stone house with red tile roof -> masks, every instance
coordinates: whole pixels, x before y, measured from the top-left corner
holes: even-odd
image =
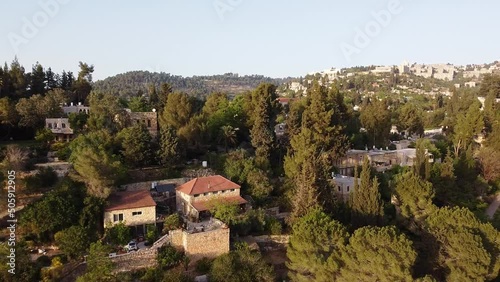
[[[145,234],[146,225],[151,224],[156,224],[156,203],[148,190],[142,190],[140,191],[132,191],[116,192],[111,194],[108,199],[108,203],[104,211],[104,226],[109,227],[120,222],[124,222],[128,226],[135,227],[135,230],[139,233]]]
[[[203,215],[209,213],[211,203],[215,200],[238,204],[239,205],[244,205],[248,202],[240,196],[240,190],[241,186],[219,175],[213,175],[215,176],[201,177],[193,179],[176,188],[176,202],[177,210],[186,215],[188,219],[197,220]]]

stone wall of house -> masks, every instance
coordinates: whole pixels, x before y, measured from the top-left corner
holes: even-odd
[[[189,204],[200,202],[207,202],[214,199],[218,198],[222,199],[227,197],[231,197],[240,196],[240,189],[232,189],[235,191],[227,190],[223,191],[211,192],[195,195],[190,195],[180,192],[176,192],[176,202],[177,210],[188,216],[198,218],[198,212]]]
[[[144,207],[135,209],[117,210],[106,212],[104,214],[104,224],[105,228],[109,224],[114,224],[113,215],[123,214],[123,219],[126,225],[129,226],[139,225],[146,224],[151,224],[156,222],[156,207],[152,206],[153,207]],[[133,215],[132,216],[133,212],[142,212],[142,215]]]
[[[197,202],[208,201],[217,198],[231,197],[240,196],[240,189],[233,189],[234,191],[229,190],[213,192],[206,193],[204,193],[208,195],[200,194],[200,195],[196,197],[192,197],[192,202]]]
[[[143,123],[147,128],[150,134],[154,137],[158,136],[158,121],[157,112],[130,112],[129,115],[132,122],[132,124],[141,123]]]
[[[188,215],[189,215],[191,211],[191,206],[187,203],[191,203],[193,197],[187,194],[180,192],[176,192],[176,204],[177,210],[182,212],[183,214]]]

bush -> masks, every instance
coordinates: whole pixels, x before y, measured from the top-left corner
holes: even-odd
[[[42,281],[60,281],[64,263],[61,258],[60,256],[55,256],[51,261],[50,267],[45,267],[41,269],[41,273]]]
[[[161,281],[162,276],[162,272],[160,269],[156,268],[148,268],[145,272],[140,278],[140,281],[145,282],[152,282]]]
[[[282,226],[280,222],[280,221],[275,218],[271,217],[267,217],[269,218],[266,221],[267,229],[271,235],[281,235],[282,233]]]
[[[47,267],[51,265],[51,260],[48,256],[44,255],[43,255],[38,258],[37,258],[36,262],[39,266],[43,267]]]
[[[41,167],[35,175],[26,176],[23,180],[25,185],[26,191],[28,193],[32,193],[43,192],[45,188],[49,188],[55,185],[58,179],[57,175],[52,168],[48,167],[49,168]]]
[[[206,257],[203,257],[203,258],[196,262],[195,267],[196,272],[199,274],[205,274],[209,272],[211,268],[213,260]]]
[[[164,221],[164,226],[162,232],[162,234],[166,234],[169,232],[168,231],[177,229],[181,227],[182,226],[182,222],[180,216],[176,213],[166,217]]]
[[[117,224],[116,224],[112,227],[106,229],[106,236],[111,243],[122,246],[128,243],[132,236],[131,229],[122,222],[121,222]]]
[[[64,147],[64,148],[58,151],[57,151],[56,155],[60,161],[67,161],[69,158],[71,154],[71,149],[68,147]]]
[[[169,269],[180,264],[182,261],[184,257],[184,253],[178,251],[173,247],[169,245],[162,247],[158,250],[157,260],[159,265],[162,269]]]
[[[155,226],[150,227],[149,225],[147,229],[146,239],[148,243],[152,244],[158,239],[159,235],[157,230]]]

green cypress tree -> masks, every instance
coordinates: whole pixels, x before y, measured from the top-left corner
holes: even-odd
[[[352,193],[351,208],[352,214],[351,218],[353,226],[358,227],[369,225],[382,225],[383,221],[383,204],[379,190],[379,184],[377,178],[371,179],[370,175],[371,169],[370,163],[367,157],[365,157],[362,168],[359,186],[356,175],[355,180],[355,189]]]
[[[249,115],[251,123],[251,128],[250,132],[252,145],[255,149],[255,162],[257,167],[267,172],[271,167],[271,159],[275,141],[274,127],[277,113],[276,88],[273,84],[262,84],[254,91],[253,91],[250,97],[251,98],[248,115]]]

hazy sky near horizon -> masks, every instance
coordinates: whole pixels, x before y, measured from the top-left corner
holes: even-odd
[[[492,0],[477,1],[467,0],[368,0],[348,1],[326,0],[207,0],[203,1],[169,0],[164,1],[30,0],[23,1],[8,0],[0,2],[0,8],[3,12],[0,22],[0,62],[11,62],[16,55],[28,72],[36,61],[58,72],[65,70],[78,71],[78,60],[95,65],[94,80],[133,70],[161,71],[184,76],[220,74],[230,72],[242,74],[261,74],[274,77],[295,76],[329,68],[363,65],[387,65],[400,64],[403,60],[422,63],[449,63],[460,64],[492,62],[499,59],[500,41],[498,35],[500,2]]]

